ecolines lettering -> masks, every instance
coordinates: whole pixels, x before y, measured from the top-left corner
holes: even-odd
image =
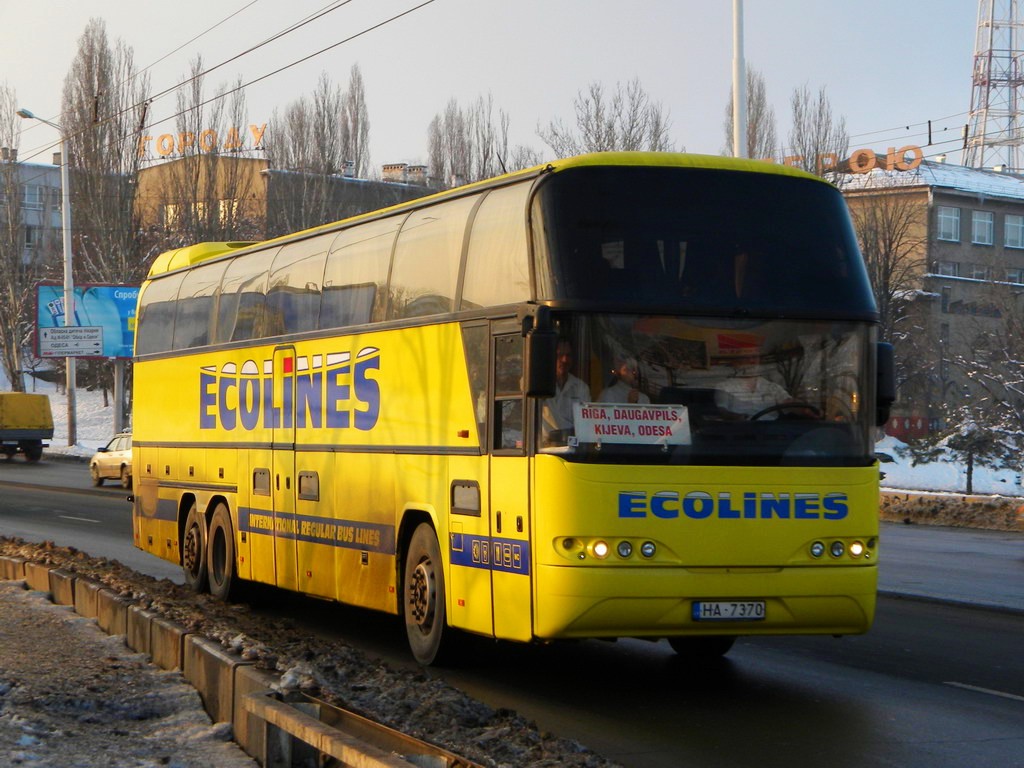
[[[618,494],[618,514],[619,518],[644,518],[650,516],[661,519],[674,519],[682,517],[699,520],[715,517],[719,519],[752,519],[839,520],[845,518],[849,511],[847,494],[835,492],[822,495],[812,493],[780,494],[745,492],[739,498],[728,492],[720,492],[716,496],[704,491],[691,491],[683,495],[675,491],[661,491],[653,494],[625,491]]]
[[[274,376],[274,361],[266,361],[261,374],[256,361],[246,361],[239,370],[234,363],[225,364],[218,372],[215,366],[201,368],[199,377],[200,429],[246,430],[282,428],[328,428],[370,430],[375,426],[380,414],[380,387],[370,372],[380,368],[379,349],[367,348],[360,351],[353,363],[349,352],[312,356],[313,366],[308,365],[309,357],[299,357],[296,371],[296,358],[281,358],[282,375]],[[276,390],[278,385],[282,389],[278,398]]]

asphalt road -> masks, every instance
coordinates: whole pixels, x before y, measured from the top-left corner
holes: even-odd
[[[762,638],[741,640],[725,660],[696,668],[671,652],[666,643],[589,641],[545,648],[479,641],[469,643],[470,657],[462,668],[430,671],[494,707],[512,708],[551,732],[574,739],[622,765],[648,768],[821,765],[842,766],[1024,766],[1024,535],[885,524],[882,535],[881,598],[874,628],[864,636],[842,638]],[[0,534],[73,545],[91,554],[113,557],[141,571],[162,576],[178,569],[131,547],[127,504],[122,490],[90,489],[85,466],[42,463],[38,465],[0,465]],[[270,610],[290,611],[307,631],[333,633],[392,664],[411,665],[395,619],[349,608],[309,603],[290,595]],[[43,490],[58,483],[66,490]]]

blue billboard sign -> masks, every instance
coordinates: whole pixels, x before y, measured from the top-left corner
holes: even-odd
[[[74,317],[70,325],[102,329],[102,346],[100,351],[86,355],[79,353],[72,355],[111,358],[130,358],[133,352],[136,311],[139,287],[86,284],[75,287]],[[64,291],[62,285],[42,284],[37,287],[37,356],[39,353],[39,340],[44,329],[60,328],[65,325]]]

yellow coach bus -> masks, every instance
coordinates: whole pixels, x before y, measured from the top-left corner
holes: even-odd
[[[140,294],[135,365],[133,530],[136,546],[182,566],[189,585],[226,599],[242,579],[403,616],[414,658],[427,665],[451,652],[455,630],[514,641],[631,637],[666,638],[679,653],[722,654],[739,635],[864,633],[874,618],[878,550],[878,473],[872,438],[893,397],[891,348],[876,341],[877,309],[842,197],[830,184],[789,168],[717,157],[649,153],[602,153],[567,159],[267,242],[198,244],[159,256]]]

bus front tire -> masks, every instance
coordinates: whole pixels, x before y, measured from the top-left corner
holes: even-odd
[[[450,631],[446,624],[445,589],[440,548],[433,529],[428,523],[420,523],[414,532],[406,554],[403,581],[403,610],[409,646],[416,661],[425,666],[442,661],[450,641],[447,636]]]
[[[218,503],[213,513],[209,528],[207,550],[207,569],[210,593],[219,600],[228,601],[235,592],[236,575],[235,541],[229,511],[224,503]]]
[[[207,553],[207,530],[205,518],[193,503],[188,513],[182,537],[181,554],[181,560],[184,573],[185,585],[197,593],[205,592],[208,586]]]

